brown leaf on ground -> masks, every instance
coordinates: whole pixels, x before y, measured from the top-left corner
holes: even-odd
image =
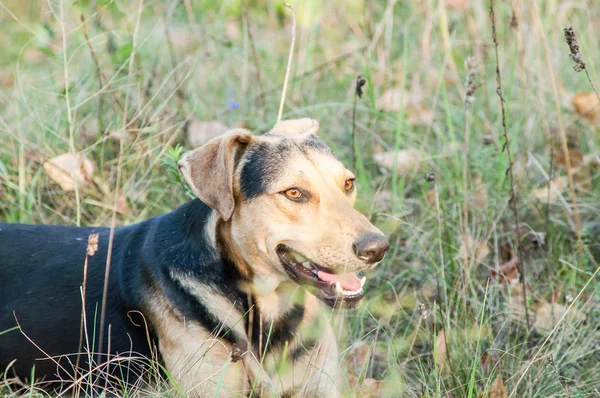
[[[446,4],[447,8],[455,10],[459,10],[465,8],[467,5],[467,0],[446,0]]]
[[[358,340],[353,343],[350,349],[348,354],[347,359],[350,365],[356,374],[364,373],[365,370],[368,365],[367,363],[370,351],[370,346],[362,340]]]
[[[177,52],[185,54],[191,52],[197,44],[197,37],[190,28],[171,28],[168,33],[168,37],[169,37],[173,46]]]
[[[407,116],[407,122],[412,125],[429,125],[433,120],[434,116],[433,112],[424,105],[422,105],[420,100],[422,96],[421,94],[404,91],[404,94],[399,87],[393,87],[386,90],[376,102],[376,107],[381,110],[389,112],[397,112],[402,109]]]
[[[391,170],[396,166],[399,175],[405,175],[410,174],[418,170],[422,161],[422,152],[416,149],[405,149],[395,152],[391,151],[373,154],[374,160],[377,165],[386,169]]]
[[[578,167],[584,163],[584,154],[580,150],[572,149],[568,151],[570,163],[571,167]],[[554,161],[555,165],[559,165],[565,167],[567,166],[566,155],[561,151],[556,152],[554,156]]]
[[[366,378],[361,384],[358,388],[361,397],[378,397],[378,393],[380,389],[381,385],[381,380],[376,380],[372,378]]]
[[[187,127],[187,140],[190,147],[195,148],[200,146],[214,138],[223,134],[229,130],[228,127],[219,121],[206,121],[192,120]]]
[[[488,398],[508,398],[508,395],[505,387],[503,381],[501,374],[498,374],[497,376],[492,383],[490,387]]]
[[[446,341],[445,330],[441,329],[437,334],[436,339],[436,352],[435,361],[438,367],[442,367],[445,365],[447,357],[447,348]]]
[[[357,398],[360,397],[377,397],[381,386],[382,381],[371,378],[365,378],[364,380],[355,376],[348,374],[348,381],[350,385],[353,395],[352,396]]]
[[[116,203],[116,209],[115,209],[118,213],[127,215],[131,213],[131,209],[128,204],[127,199],[122,195],[121,195],[117,198]]]
[[[523,290],[522,285],[516,277],[515,279],[511,280],[509,284],[508,311],[509,309],[510,318],[515,321],[523,324],[525,323]],[[532,296],[532,291],[530,286],[527,283],[525,287],[528,302]],[[530,311],[529,311],[529,315],[530,325],[533,321],[534,314]]]
[[[44,171],[51,180],[61,186],[64,191],[73,191],[76,186],[81,187],[86,186],[92,178],[95,168],[94,163],[82,154],[64,154],[55,157],[44,163]]]
[[[240,25],[238,20],[234,18],[228,18],[226,21],[225,31],[227,36],[230,41],[235,42],[240,42],[242,38],[242,34],[240,29]]]
[[[434,209],[436,206],[436,194],[435,189],[430,189],[432,190],[427,191],[426,196],[426,200]]]
[[[377,211],[390,211],[392,206],[391,205],[393,197],[393,192],[386,190],[375,192],[375,196],[373,200],[372,207]]]
[[[533,189],[531,192],[531,196],[535,199],[544,202],[548,201],[551,203],[556,202],[561,197],[561,193],[567,188],[568,184],[568,180],[566,176],[556,177],[547,187]]]
[[[465,262],[471,259],[471,256],[473,256],[475,263],[482,263],[485,258],[489,253],[489,247],[486,242],[474,240],[469,234],[465,237],[463,233],[461,236],[462,242],[458,252],[457,257],[458,258]]]
[[[472,195],[472,202],[475,207],[481,210],[487,210],[488,198],[487,190],[483,187],[479,187]]]
[[[500,266],[498,270],[492,270],[492,276],[494,277],[498,276],[498,281],[501,283],[508,283],[517,277],[520,261],[518,257],[513,257],[512,259],[505,263]]]
[[[354,374],[369,377],[373,377],[377,379],[382,379],[388,370],[388,364],[385,357],[385,352],[375,344],[372,346],[361,340],[357,340],[350,348],[346,359],[348,364],[348,368],[351,369]]]
[[[46,54],[40,50],[34,47],[27,47],[23,52],[23,60],[27,63],[38,63],[46,59]]]
[[[472,204],[477,208],[481,210],[487,209],[488,198],[487,191],[484,185],[482,176],[478,174],[474,174],[472,177],[472,182],[475,187],[475,191],[470,195]]]
[[[580,92],[582,93],[578,93],[573,97],[572,102],[575,109],[578,114],[593,122],[599,121],[600,117],[600,105],[597,97],[595,93],[591,92],[586,93]]]
[[[554,328],[564,314],[567,312],[568,306],[556,303],[543,302],[536,304],[533,308],[535,315],[535,322],[533,323],[533,327],[538,333],[545,334]],[[574,322],[581,322],[585,317],[574,305],[571,309],[563,322],[571,324]]]
[[[4,71],[0,71],[0,87],[12,87],[14,83],[14,76],[11,71],[2,70]]]

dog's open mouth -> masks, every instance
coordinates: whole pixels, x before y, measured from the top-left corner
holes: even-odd
[[[337,307],[352,308],[357,306],[364,296],[363,286],[367,277],[359,279],[354,272],[342,274],[336,274],[311,261],[301,254],[284,245],[279,245],[276,251],[284,268],[291,278],[297,283],[301,285],[311,287],[311,290],[316,290],[316,295],[324,302],[332,307]]]

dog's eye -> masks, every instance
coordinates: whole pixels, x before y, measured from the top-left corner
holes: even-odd
[[[345,184],[344,189],[347,191],[351,191],[354,187],[354,178],[353,178],[345,180]]]
[[[302,194],[298,189],[294,188],[291,188],[283,192],[289,198],[295,200],[302,198],[303,195]]]

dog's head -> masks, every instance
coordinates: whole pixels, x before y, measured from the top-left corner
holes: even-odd
[[[310,119],[281,121],[267,135],[255,136],[243,129],[232,130],[184,156],[180,163],[180,168],[189,185],[202,201],[214,209],[227,227],[229,246],[234,246],[238,262],[243,261],[258,289],[274,290],[280,283],[291,280],[310,289],[322,300],[331,306],[342,304],[346,307],[355,306],[362,298],[365,278],[359,278],[356,273],[373,268],[382,260],[390,245],[384,235],[353,207],[357,193],[354,174],[345,168],[326,145],[317,138],[318,122]]]

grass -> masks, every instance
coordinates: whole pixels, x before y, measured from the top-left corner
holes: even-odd
[[[570,100],[576,92],[593,92],[587,77],[574,71],[562,29],[573,25],[590,76],[596,87],[600,78],[598,46],[600,15],[591,2],[538,1],[538,7],[523,1],[495,2],[499,68],[501,72],[519,228],[511,210],[500,101],[496,93],[496,64],[488,2],[467,1],[464,8],[445,7],[439,1],[312,1],[294,3],[298,20],[296,44],[283,118],[309,116],[321,121],[321,136],[348,165],[357,164],[360,209],[391,237],[392,251],[368,280],[365,303],[356,311],[334,315],[333,324],[340,333],[340,359],[358,397],[367,395],[365,386],[377,386],[380,396],[449,397],[596,397],[600,388],[600,287],[597,264],[600,256],[599,124],[575,112]],[[55,224],[110,225],[114,209],[116,225],[130,224],[172,209],[189,198],[171,163],[195,121],[217,120],[230,127],[244,126],[257,133],[267,131],[276,119],[290,45],[290,12],[280,1],[224,2],[143,2],[138,25],[138,2],[97,1],[36,3],[0,0],[0,139],[0,221]],[[48,178],[42,164],[63,153],[81,153],[96,163],[92,179],[76,192],[66,192]],[[518,252],[525,270],[530,329],[525,322],[521,286],[493,275]],[[373,159],[375,152],[417,149],[423,156],[410,167],[381,168]],[[463,64],[470,55],[477,59],[477,89],[466,113],[463,83],[470,71]],[[0,395],[41,396],[34,380],[20,388],[0,380]],[[572,174],[562,193],[543,200],[534,193],[554,179]],[[474,249],[460,255],[465,239],[465,221],[471,238],[490,251],[482,259]],[[385,111],[380,99],[390,87],[397,90],[401,103]],[[359,341],[367,343],[370,354],[355,367],[350,360]],[[355,81],[360,73],[368,80],[363,97],[355,101]],[[564,147],[569,150],[573,170],[566,168]],[[437,336],[443,329],[445,344],[437,346]],[[565,308],[576,315],[562,317]],[[356,152],[351,132],[355,126]]]

